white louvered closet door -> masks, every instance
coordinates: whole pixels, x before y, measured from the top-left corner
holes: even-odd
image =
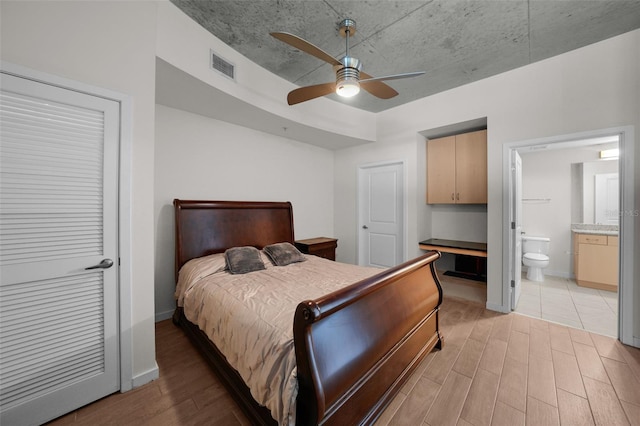
[[[113,101],[9,75],[1,74],[0,99],[0,425],[25,425],[42,423],[119,390],[119,338],[117,324],[118,264],[117,241],[117,191],[119,131],[119,104]],[[107,268],[86,269],[112,259],[114,266]]]

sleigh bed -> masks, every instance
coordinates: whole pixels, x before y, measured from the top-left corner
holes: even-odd
[[[234,358],[226,355],[213,343],[218,337],[201,317],[193,321],[188,318],[194,309],[182,304],[197,294],[195,290],[179,301],[173,321],[182,327],[195,346],[199,348],[252,423],[258,425],[292,424],[301,425],[345,425],[372,424],[384,410],[421,360],[435,347],[441,348],[443,341],[438,328],[438,308],[442,300],[442,293],[433,262],[441,256],[433,250],[420,257],[393,268],[366,272],[367,277],[328,293],[317,295],[318,289],[309,287],[296,276],[311,276],[304,268],[314,268],[324,271],[343,268],[359,277],[358,267],[309,256],[299,263],[281,267],[270,265],[266,259],[266,271],[251,272],[245,276],[255,281],[248,288],[261,287],[261,273],[271,276],[280,274],[293,276],[296,281],[293,294],[316,294],[296,300],[293,305],[277,306],[288,325],[285,335],[294,364],[290,374],[295,390],[292,406],[293,416],[276,421],[270,410],[256,400],[256,390],[249,388],[238,369],[232,367]],[[225,250],[236,247],[254,247],[261,250],[276,243],[294,243],[292,205],[287,202],[248,202],[176,200],[174,202],[176,230],[176,280],[184,282],[187,269],[197,263],[204,264],[212,259],[218,263]],[[219,268],[210,276],[233,282],[228,291],[240,292],[241,278]],[[242,340],[244,332],[255,332],[254,327],[246,327],[229,333],[232,339]],[[197,308],[213,310],[226,309],[227,301],[218,303],[216,308]],[[235,311],[223,321],[234,320]],[[216,288],[217,284],[207,284],[204,289]],[[347,275],[329,280],[344,280]],[[269,388],[273,383],[265,383],[262,387]],[[242,299],[250,296],[233,296]]]

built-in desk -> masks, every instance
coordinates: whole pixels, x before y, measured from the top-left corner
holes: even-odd
[[[446,253],[450,253],[464,257],[469,256],[476,257],[472,262],[459,261],[456,256],[456,271],[448,271],[444,274],[486,282],[486,268],[487,244],[483,243],[432,238],[419,242],[419,248],[423,250],[436,250]],[[463,270],[458,270],[461,265]]]
[[[419,245],[420,249],[427,250],[437,250],[450,253],[481,257],[487,257],[487,244],[483,243],[463,241],[431,238],[420,242]]]

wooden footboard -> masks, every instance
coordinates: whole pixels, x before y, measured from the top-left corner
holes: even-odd
[[[435,347],[441,347],[443,342],[438,330],[438,308],[442,300],[442,291],[435,271],[434,262],[441,254],[434,251],[316,300],[303,302],[298,306],[294,321],[294,335],[299,387],[297,406],[297,425],[327,424],[339,425],[372,424],[379,416],[423,357]]]

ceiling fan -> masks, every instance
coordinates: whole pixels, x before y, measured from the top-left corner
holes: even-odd
[[[355,34],[355,21],[351,19],[345,19],[340,23],[339,30],[340,35],[346,38],[346,52],[344,57],[339,60],[302,38],[286,32],[275,32],[269,33],[275,38],[296,48],[333,65],[337,80],[333,82],[301,87],[290,92],[287,97],[288,104],[293,105],[330,94],[334,92],[343,97],[352,97],[359,93],[361,87],[376,97],[383,99],[390,99],[399,93],[382,81],[414,77],[424,74],[424,72],[413,72],[380,77],[374,77],[362,71],[362,63],[356,58],[349,56],[349,37]]]

